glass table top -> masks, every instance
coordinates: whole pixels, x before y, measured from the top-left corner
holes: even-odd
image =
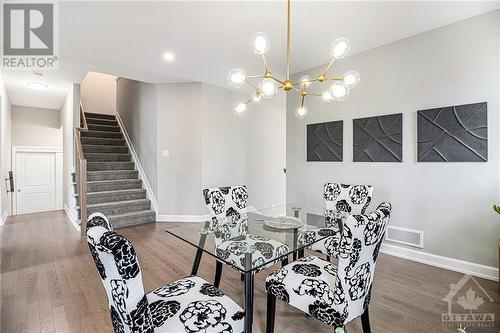
[[[326,220],[323,208],[293,203],[260,209],[248,209],[243,213],[220,220],[191,223],[187,223],[165,230],[170,234],[215,257],[219,260],[243,272],[261,269],[276,261],[285,259],[288,255],[305,248],[338,233],[338,228],[326,228]],[[278,228],[286,224],[286,229]]]

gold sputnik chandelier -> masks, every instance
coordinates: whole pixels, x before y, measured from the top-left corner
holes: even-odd
[[[269,49],[270,43],[268,35],[262,32],[258,32],[254,34],[252,40],[254,47],[254,52],[262,57],[265,71],[263,75],[247,75],[244,69],[238,68],[232,69],[228,74],[227,79],[230,86],[237,88],[241,87],[246,84],[252,88],[253,92],[250,98],[245,102],[238,102],[234,107],[234,113],[238,115],[242,115],[246,113],[248,104],[252,102],[258,103],[263,98],[269,99],[277,95],[278,91],[282,89],[287,93],[295,91],[301,95],[301,102],[295,112],[296,117],[300,119],[304,118],[307,113],[304,103],[307,96],[321,97],[323,102],[341,101],[346,99],[349,94],[351,88],[355,87],[360,81],[360,76],[358,72],[354,71],[350,71],[346,73],[341,77],[330,77],[328,74],[336,60],[344,58],[350,49],[350,44],[348,39],[342,37],[337,39],[332,43],[330,51],[331,55],[331,60],[325,68],[319,75],[312,77],[308,75],[304,75],[299,78],[298,82],[292,82],[290,78],[291,45],[290,22],[290,0],[288,0],[287,9],[287,46],[286,73],[284,81],[276,78],[270,70],[265,55]],[[326,90],[315,92],[311,90],[314,84],[320,84],[328,87]],[[257,80],[261,82],[256,83]]]

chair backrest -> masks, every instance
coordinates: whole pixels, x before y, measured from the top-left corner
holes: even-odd
[[[336,295],[345,298],[345,302],[341,302],[346,306],[345,312],[347,316],[346,321],[347,322],[361,315],[370,302],[372,284],[378,255],[390,217],[391,207],[390,203],[384,202],[378,206],[377,210],[369,214],[351,215],[345,220],[339,247],[339,258],[336,285]]]
[[[211,230],[215,230],[218,225],[228,220],[240,220],[246,210],[248,202],[248,193],[245,185],[241,185],[239,186],[229,186],[203,189],[203,193],[204,199],[211,216],[211,222],[210,226]]]
[[[357,184],[352,185],[336,183],[328,183],[324,185],[325,213],[325,221],[327,227],[332,227],[336,225],[342,226],[343,220],[352,214],[364,214],[372,198],[373,192],[373,186]]]
[[[106,218],[101,214],[89,216],[86,232],[86,236],[89,247],[106,292],[112,321],[115,332],[152,332],[154,328],[148,303],[144,292],[141,272],[136,253],[131,243],[123,236],[112,231]]]

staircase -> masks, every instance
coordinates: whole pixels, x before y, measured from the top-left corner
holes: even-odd
[[[117,121],[114,115],[90,113],[85,112],[88,128],[88,132],[81,132],[81,143],[84,155],[87,160],[87,210],[89,215],[95,212],[100,212],[106,215],[114,228],[151,222],[155,222],[155,212],[151,210],[150,201],[146,197],[146,190],[142,188],[142,181],[139,177],[127,145]],[[75,194],[78,186],[74,182]],[[77,202],[80,195],[76,194]],[[80,216],[79,206],[78,211]]]

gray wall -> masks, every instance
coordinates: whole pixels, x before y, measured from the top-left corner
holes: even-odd
[[[154,194],[157,195],[157,158],[156,154],[157,150],[157,116],[156,87],[151,84],[120,78],[117,82],[117,93],[116,108],[123,122],[131,141],[138,156],[139,160]]]
[[[322,187],[325,182],[366,183],[375,185],[374,198],[370,208],[375,208],[382,200],[393,203],[392,225],[406,227],[425,231],[425,252],[492,266],[497,266],[497,239],[500,234],[500,218],[491,209],[492,203],[499,200],[500,116],[499,85],[500,61],[500,11],[467,20],[349,57],[334,66],[334,74],[341,74],[350,69],[359,70],[362,83],[350,93],[348,100],[340,103],[324,104],[318,99],[308,98],[306,104],[311,114],[304,120],[295,119],[293,112],[298,102],[297,98],[290,96],[287,101],[287,201],[303,201],[318,205],[322,204]],[[416,110],[477,102],[488,101],[488,117],[489,161],[485,163],[416,163]],[[403,163],[352,163],[352,119],[362,117],[403,112]],[[331,163],[315,162],[306,163],[306,124],[344,119],[344,162]],[[318,73],[319,67],[307,72]]]
[[[202,196],[202,189],[206,187],[241,184],[247,184],[250,190],[251,204],[257,207],[263,207],[285,203],[285,177],[282,170],[285,164],[285,104],[274,101],[263,101],[261,105],[251,107],[246,117],[238,117],[230,111],[235,101],[248,99],[247,95],[238,92],[201,83],[147,84],[121,78],[118,82],[117,108],[128,132],[135,131],[134,137],[141,136],[143,140],[132,139],[136,151],[148,150],[148,157],[144,160],[157,168],[146,175],[148,180],[156,189],[155,194],[160,215],[203,215],[207,213]],[[163,152],[168,152],[168,156],[164,156]]]
[[[201,153],[202,112],[201,107],[201,83],[182,83],[180,84],[161,84],[157,86],[158,96],[158,146],[159,150],[158,171],[158,202],[160,215],[178,215],[205,214],[201,193],[202,166]],[[161,150],[170,150],[170,157],[161,156]]]
[[[60,120],[60,114],[59,110],[45,109],[27,107],[13,106],[12,109],[12,145],[23,146],[61,147],[63,146],[63,132]]]
[[[0,70],[0,156],[1,160],[0,165],[0,176],[6,178],[11,168],[11,116],[12,118],[11,104],[4,85],[1,72]],[[4,215],[5,213],[10,214],[10,194],[8,194],[2,189],[0,197],[0,220]]]
[[[77,216],[75,198],[73,197],[74,191],[72,184],[72,178],[71,173],[75,171],[75,161],[74,128],[79,126],[80,114],[79,108],[80,94],[80,84],[73,84],[68,91],[66,98],[60,110],[60,119],[63,130],[63,196],[64,204],[68,209],[74,220]]]

